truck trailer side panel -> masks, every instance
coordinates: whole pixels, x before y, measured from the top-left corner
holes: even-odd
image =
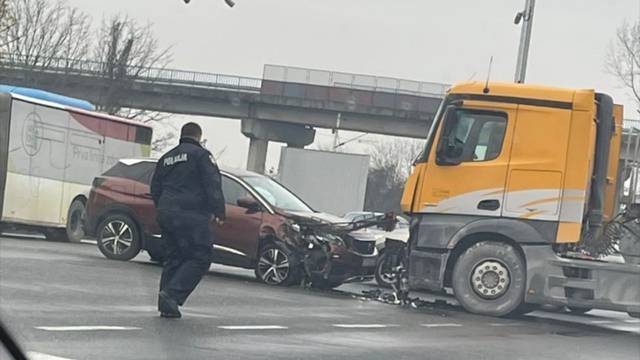
[[[144,125],[138,126],[83,113],[20,98],[14,96],[11,102],[10,117],[4,116],[2,122],[9,122],[9,131],[7,165],[3,174],[6,178],[3,197],[1,221],[12,223],[51,227],[65,227],[68,208],[75,197],[88,192],[93,178],[115,164],[119,158],[144,156],[148,154],[150,136],[138,136],[137,131],[150,131]]]
[[[11,97],[8,93],[0,93],[0,220],[3,216],[3,210],[4,196],[6,185],[6,181],[8,158],[9,143],[10,133],[9,129],[10,125]]]
[[[306,200],[311,207],[317,210],[339,215],[352,211],[359,211],[363,209],[369,163],[369,156],[362,155],[301,149],[282,147],[279,169],[279,180],[285,185]]]

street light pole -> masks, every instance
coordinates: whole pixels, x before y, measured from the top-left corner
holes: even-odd
[[[522,19],[523,22],[521,32],[516,69],[515,78],[515,83],[523,83],[525,79],[529,48],[531,36],[532,24],[535,4],[535,0],[526,0],[524,10],[517,14],[514,23],[518,25]]]

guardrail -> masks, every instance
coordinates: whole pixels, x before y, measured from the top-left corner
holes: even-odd
[[[441,83],[419,81],[386,77],[314,69],[268,64],[264,66],[263,75],[263,80],[320,86],[329,87],[334,87],[397,94],[404,94],[418,96],[439,97],[443,97],[450,85]]]
[[[127,75],[131,80],[138,81],[209,88],[225,88],[255,92],[260,92],[262,79],[257,78],[211,73],[188,71],[173,69],[146,67],[138,67],[130,66],[125,69]],[[100,77],[106,77],[106,63],[87,60],[76,60],[61,58],[47,58],[34,61],[22,55],[8,54],[0,54],[0,68],[32,70],[51,73],[95,76]]]
[[[628,129],[636,129],[640,130],[640,120],[625,119],[623,123],[623,128]]]

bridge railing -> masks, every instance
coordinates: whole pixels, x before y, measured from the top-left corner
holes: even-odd
[[[626,129],[638,129],[640,132],[640,120],[637,120],[625,119],[623,123],[623,127]]]
[[[416,96],[443,97],[450,85],[441,83],[419,81],[386,77],[341,72],[321,70],[279,65],[265,64],[263,72],[263,79],[265,80],[289,83],[294,83],[328,87],[345,88],[377,92],[412,95]]]
[[[129,66],[125,68],[126,76],[130,80],[208,88],[228,88],[256,92],[260,91],[262,79],[257,78],[182,70],[162,68]],[[15,54],[0,54],[0,67],[6,68],[30,70],[36,70],[44,72],[102,77],[108,77],[108,71],[106,63],[88,60],[77,60],[62,58],[49,58],[35,59]]]

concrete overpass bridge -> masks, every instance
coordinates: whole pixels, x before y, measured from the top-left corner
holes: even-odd
[[[112,105],[181,114],[241,119],[243,134],[250,138],[248,168],[263,173],[269,141],[283,142],[292,147],[303,147],[313,142],[316,128],[340,129],[380,134],[420,138],[424,137],[448,85],[444,84],[271,65],[265,65],[262,78],[257,78],[159,68],[127,68],[122,76],[105,76],[105,64],[91,61],[71,61],[67,59],[45,59],[47,63],[31,66],[27,60],[15,55],[0,54],[0,82],[19,86],[36,87],[88,100],[98,105]],[[623,159],[638,161],[638,139],[640,135],[640,123],[629,121],[626,125],[623,147]]]
[[[448,85],[443,84],[270,65],[265,65],[263,78],[256,78],[168,69],[126,69],[127,73],[136,73],[134,78],[124,76],[116,80],[105,75],[104,64],[90,61],[70,61],[66,59],[48,59],[46,66],[26,66],[27,60],[14,56],[0,56],[0,83],[38,88],[88,100],[99,105],[115,104],[119,106],[188,115],[198,115],[242,120],[242,131],[250,140],[248,168],[263,172],[268,141],[285,142],[288,146],[303,147],[313,142],[316,128],[330,128],[409,137],[424,137]]]

